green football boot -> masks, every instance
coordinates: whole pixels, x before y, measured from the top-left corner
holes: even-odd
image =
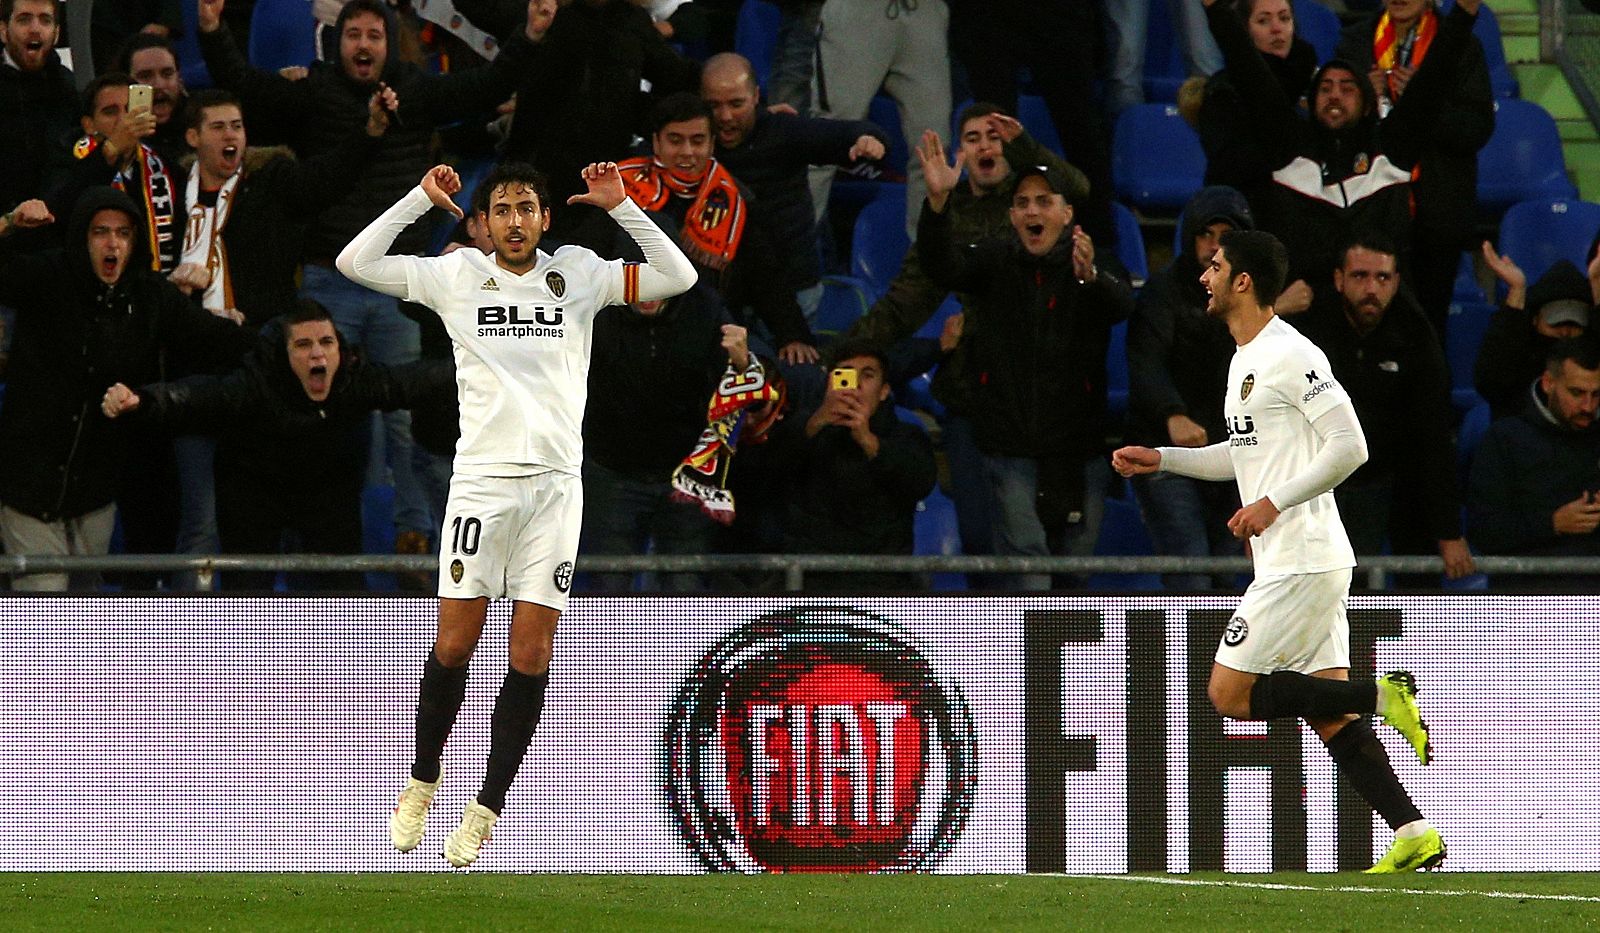
[[[1413,838],[1396,838],[1391,847],[1380,861],[1363,872],[1369,874],[1382,874],[1434,869],[1446,858],[1447,850],[1438,831],[1430,828],[1421,836]]]
[[[1397,730],[1414,750],[1422,764],[1428,765],[1433,758],[1427,725],[1421,717],[1416,697],[1417,689],[1413,675],[1406,671],[1395,671],[1378,678],[1376,682],[1380,701],[1378,705],[1383,711],[1382,716],[1383,721]]]

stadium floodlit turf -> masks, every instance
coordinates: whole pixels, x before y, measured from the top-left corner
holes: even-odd
[[[476,872],[456,874],[8,874],[0,882],[0,912],[5,929],[287,930],[483,929],[588,930],[1131,930],[1328,930],[1538,927],[1541,931],[1600,928],[1600,874],[1441,874],[1373,878],[1357,874],[1313,874],[1066,877],[1038,876],[859,876],[835,875],[726,876],[515,875]]]

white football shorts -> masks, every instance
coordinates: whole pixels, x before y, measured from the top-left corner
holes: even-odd
[[[448,598],[507,597],[564,611],[572,582],[582,522],[582,485],[580,477],[561,472],[549,471],[531,475],[511,477],[489,477],[457,473],[452,476],[441,537],[439,596]]]
[[[1233,670],[1265,675],[1283,669],[1307,674],[1327,668],[1349,668],[1349,632],[1347,602],[1352,576],[1350,567],[1321,573],[1297,574],[1255,579],[1247,589],[1226,628],[1215,657],[1216,662]]]

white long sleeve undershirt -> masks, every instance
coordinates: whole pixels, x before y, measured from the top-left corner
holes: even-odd
[[[1325,412],[1311,425],[1323,443],[1305,470],[1268,492],[1267,496],[1280,511],[1302,503],[1334,488],[1367,460],[1368,453],[1363,433],[1353,406],[1347,403]],[[1160,470],[1202,480],[1223,481],[1235,478],[1228,441],[1200,448],[1160,447]]]
[[[368,288],[398,298],[408,298],[406,266],[414,257],[386,255],[393,242],[405,228],[422,216],[434,205],[419,185],[392,206],[353,239],[336,258],[335,267],[349,279]],[[607,213],[639,244],[646,262],[639,270],[639,300],[658,300],[681,294],[696,283],[697,273],[685,254],[632,200],[625,200]]]

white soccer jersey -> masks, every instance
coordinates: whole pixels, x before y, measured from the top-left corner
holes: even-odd
[[[455,472],[491,476],[523,475],[542,468],[581,474],[582,449],[581,428],[586,402],[593,319],[600,309],[624,301],[624,279],[636,265],[604,260],[582,247],[564,246],[552,256],[540,251],[534,268],[521,277],[498,266],[493,257],[474,249],[461,249],[440,257],[414,259],[406,265],[408,298],[436,311],[453,340],[462,429],[454,464]]]
[[[581,476],[582,435],[593,319],[599,310],[611,304],[673,296],[692,286],[696,275],[686,256],[628,199],[608,213],[640,244],[648,265],[603,260],[585,248],[568,246],[548,255],[540,251],[534,268],[520,276],[498,266],[493,257],[468,248],[434,258],[384,255],[397,234],[432,206],[427,194],[419,186],[392,207],[347,245],[336,263],[343,274],[370,288],[426,305],[438,313],[453,340],[462,428],[454,463],[455,472],[485,476],[519,476],[552,469]]]
[[[1253,340],[1238,348],[1230,364],[1225,414],[1229,436],[1229,454],[1243,503],[1250,504],[1306,470],[1321,443],[1311,422],[1350,399],[1334,376],[1324,352],[1292,326],[1275,316]],[[1354,554],[1330,491],[1286,509],[1262,535],[1251,540],[1257,576],[1314,573],[1355,566]]]

